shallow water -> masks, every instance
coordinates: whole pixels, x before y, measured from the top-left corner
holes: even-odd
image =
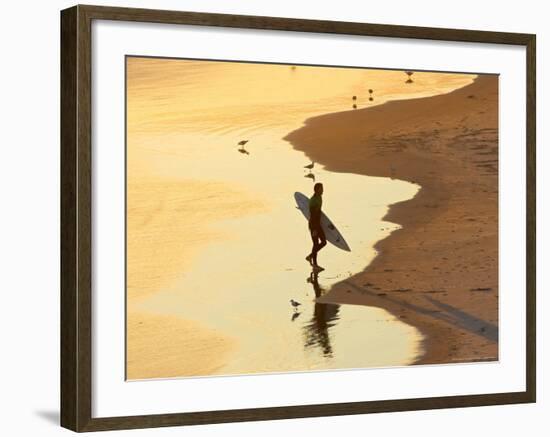
[[[363,270],[376,254],[372,246],[398,227],[382,220],[390,204],[412,198],[420,187],[403,181],[330,172],[317,163],[311,173],[303,168],[310,160],[281,139],[313,115],[350,109],[352,104],[362,107],[393,99],[417,97],[447,92],[472,82],[472,75],[414,73],[415,83],[406,85],[404,72],[354,69],[339,69],[128,58],[128,188],[128,311],[178,316],[220,333],[235,346],[215,374],[232,374],[401,365],[411,364],[420,352],[421,333],[381,309],[361,306],[317,303],[315,299],[329,291],[330,286]],[[319,253],[319,262],[327,269],[315,277],[304,259],[312,247],[305,220],[292,199],[296,190],[311,196],[314,180],[324,183],[324,210],[343,234],[353,251],[347,253],[329,245]],[[140,339],[140,353],[147,354],[147,338]],[[194,360],[192,355],[182,350],[180,360]],[[302,303],[298,310],[291,308],[290,298]],[[243,139],[250,140],[243,149],[236,144]],[[372,88],[374,101],[367,100]],[[139,369],[133,369],[132,375],[139,375]]]

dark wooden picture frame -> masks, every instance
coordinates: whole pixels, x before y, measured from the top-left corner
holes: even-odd
[[[535,197],[536,81],[535,73],[536,35],[524,34],[310,20],[282,18],[87,6],[79,6],[61,11],[61,425],[77,432],[167,426],[373,413],[536,402],[536,334],[535,229],[536,201]],[[291,31],[389,37],[515,45],[526,47],[526,100],[527,104],[526,123],[527,192],[526,213],[527,224],[526,247],[526,305],[527,311],[526,390],[522,392],[326,404],[167,414],[92,418],[92,411],[92,210],[91,88],[92,54],[91,26],[93,20],[107,20]]]

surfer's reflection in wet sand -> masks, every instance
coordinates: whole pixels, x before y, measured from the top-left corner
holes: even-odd
[[[319,272],[325,270],[317,264],[317,254],[327,243],[325,233],[321,225],[322,196],[324,188],[322,183],[316,183],[314,186],[314,194],[309,200],[309,211],[310,215],[309,220],[309,228],[313,245],[311,253],[305,258],[311,265],[314,272]]]
[[[333,327],[339,318],[339,305],[318,303],[316,302],[314,308],[313,316],[310,321],[304,324],[305,342],[305,349],[316,346],[321,348],[322,352],[325,357],[333,357],[333,349],[330,341],[329,328]],[[312,272],[307,281],[312,284],[316,298],[322,297],[323,290],[318,281],[318,272]]]

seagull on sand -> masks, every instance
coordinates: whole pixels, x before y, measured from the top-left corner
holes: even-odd
[[[314,168],[314,163],[312,160],[311,164],[304,166],[304,168],[311,170]]]
[[[293,306],[296,311],[297,309],[297,308],[302,304],[298,302],[292,299],[291,298],[290,302],[292,306]]]
[[[249,141],[247,140],[241,140],[238,144],[238,145],[243,146]]]

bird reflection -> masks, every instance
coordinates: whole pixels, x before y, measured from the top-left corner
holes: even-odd
[[[309,178],[313,180],[314,182],[315,180],[315,175],[311,172],[310,172],[303,177],[308,178]]]
[[[313,317],[310,321],[305,323],[303,327],[305,336],[305,348],[311,348],[316,346],[320,348],[324,356],[329,357],[333,357],[333,350],[330,339],[329,330],[339,319],[339,305],[319,303],[315,302]],[[315,294],[317,298],[322,296],[323,290],[318,281],[318,273],[312,272],[307,280],[307,282],[312,284]]]

